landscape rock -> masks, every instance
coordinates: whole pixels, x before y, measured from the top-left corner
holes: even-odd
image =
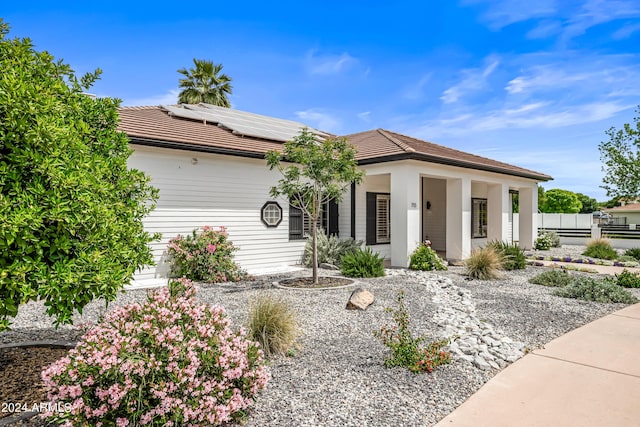
[[[329,270],[336,270],[334,271],[340,270],[340,268],[332,264],[326,263],[320,263],[319,266],[319,268]]]
[[[366,310],[374,301],[374,295],[370,292],[361,288],[356,288],[352,293],[346,306],[346,309],[353,310]]]

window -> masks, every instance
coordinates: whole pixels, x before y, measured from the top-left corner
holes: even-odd
[[[472,218],[472,238],[482,238],[487,237],[487,199],[472,198],[472,209],[471,214]]]
[[[300,209],[290,204],[289,209],[289,240],[302,240],[306,238],[306,235],[310,234],[310,221],[308,216]],[[339,231],[338,226],[338,204],[332,200],[323,205],[319,228],[322,228],[329,235],[338,235]]]
[[[367,192],[367,208],[366,212],[367,218],[367,224],[366,243],[369,245],[389,243],[391,235],[390,208],[390,195],[387,193],[375,193]]]
[[[272,201],[270,202],[266,202],[261,209],[261,219],[264,224],[269,228],[276,227],[281,223],[283,216],[283,212],[281,206],[276,202]]]

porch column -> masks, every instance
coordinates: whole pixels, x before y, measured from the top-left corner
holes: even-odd
[[[487,233],[488,241],[496,240],[499,241],[510,241],[510,237],[508,231],[509,214],[510,208],[509,187],[504,184],[490,184],[488,187],[487,212]]]
[[[407,168],[400,168],[390,173],[390,195],[391,213],[390,217],[391,225],[391,265],[398,267],[407,267],[409,262],[409,256],[421,241],[420,232],[420,174]]]
[[[534,242],[537,237],[538,230],[538,226],[537,222],[538,218],[537,210],[538,204],[538,195],[537,186],[533,187],[519,188],[519,246],[523,249],[532,249]]]
[[[467,178],[459,179],[448,179],[446,185],[447,199],[446,208],[447,221],[446,224],[446,256],[448,260],[459,261],[465,259],[471,253],[471,180]]]

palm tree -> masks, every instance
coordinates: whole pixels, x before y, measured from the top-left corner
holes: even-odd
[[[179,80],[179,87],[183,89],[179,92],[178,103],[194,104],[202,102],[218,106],[226,107],[230,107],[230,103],[227,97],[227,95],[232,93],[231,78],[225,74],[220,74],[223,67],[222,64],[215,64],[211,61],[195,59],[193,59],[195,67],[188,70],[184,68],[177,70],[186,77]]]

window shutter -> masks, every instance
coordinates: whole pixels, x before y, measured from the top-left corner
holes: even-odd
[[[289,209],[289,240],[300,240],[304,238],[304,227],[303,214],[302,210],[290,204]]]
[[[371,193],[367,192],[366,195],[366,244],[371,245],[376,244],[376,193]]]
[[[390,241],[390,209],[389,196],[385,195],[376,195],[376,241],[379,243],[385,243]]]
[[[328,215],[328,228],[327,226],[328,235],[339,235],[338,208],[338,204],[333,200],[328,201],[328,209],[327,207]]]

